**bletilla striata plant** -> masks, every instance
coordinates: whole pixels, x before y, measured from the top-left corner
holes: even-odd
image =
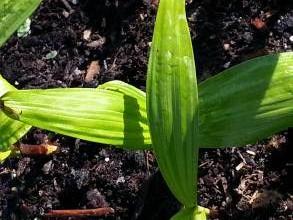
[[[186,220],[190,219],[199,220],[205,220],[209,210],[198,205],[197,200],[197,186],[198,154],[199,148],[211,148],[233,146],[240,146],[260,140],[293,125],[293,53],[289,52],[255,58],[230,68],[199,84],[196,81],[196,71],[191,41],[185,13],[185,0],[160,0],[147,73],[147,94],[132,86],[119,81],[112,81],[104,84],[95,89],[75,89],[17,90],[1,77],[0,82],[0,149],[5,158],[10,150],[10,146],[14,143],[33,126],[45,129],[62,134],[95,142],[114,145],[121,148],[133,150],[144,149],[153,150],[165,181],[175,196],[182,204],[182,208],[172,219]]]

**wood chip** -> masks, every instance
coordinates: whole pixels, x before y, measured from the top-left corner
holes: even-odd
[[[237,165],[236,170],[238,171],[242,169],[245,164],[246,163],[242,162],[241,163]]]
[[[93,48],[97,48],[105,44],[106,40],[104,37],[102,37],[98,40],[96,40],[91,42],[87,44],[87,46]]]
[[[261,30],[259,29],[264,29],[266,28],[266,24],[262,19],[258,18],[253,18],[255,19],[251,19],[251,26],[252,24],[255,28]]]
[[[85,78],[85,82],[89,82],[93,81],[94,77],[100,73],[100,68],[99,61],[92,61],[87,70],[86,76]]]
[[[91,30],[85,30],[83,33],[83,38],[84,40],[89,41],[90,39],[91,34]]]
[[[58,146],[50,144],[31,145],[29,145],[31,144],[20,144],[19,149],[21,153],[21,154],[28,155],[48,155],[53,153],[57,151],[58,150]]]
[[[250,150],[246,150],[247,153],[254,156],[257,154],[255,152]]]

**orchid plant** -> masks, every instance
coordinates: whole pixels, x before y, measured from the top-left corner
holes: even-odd
[[[147,93],[121,81],[110,81],[100,86],[96,89],[78,88],[63,88],[40,90],[16,90],[4,79],[0,77],[0,150],[7,153],[12,145],[33,126],[70,136],[90,141],[107,144],[130,150],[148,149],[153,151],[157,159],[159,167],[164,178],[171,191],[182,204],[182,209],[171,219],[176,220],[192,219],[197,220],[206,220],[209,210],[200,206],[197,201],[197,186],[198,154],[199,148],[221,148],[231,146],[242,146],[246,144],[253,143],[288,128],[293,125],[293,52],[282,53],[260,57],[247,61],[228,69],[205,81],[198,84],[196,78],[196,70],[192,45],[185,12],[185,0],[160,0],[148,66],[147,81]],[[1,31],[0,39],[7,39]]]

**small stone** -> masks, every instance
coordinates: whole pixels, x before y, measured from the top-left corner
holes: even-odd
[[[58,52],[55,50],[52,51],[46,54],[45,59],[48,60],[53,59],[57,56]]]
[[[230,66],[231,62],[228,62],[223,65],[224,68],[228,68]]]
[[[12,170],[11,175],[11,179],[13,179],[17,177],[16,171],[14,170]]]
[[[50,160],[50,161],[44,164],[42,169],[43,173],[47,175],[50,171],[52,167],[52,160]]]
[[[19,192],[18,191],[17,187],[12,187],[11,190],[13,193]]]
[[[230,49],[230,44],[226,43],[223,45],[224,50],[226,50],[226,51]]]
[[[70,14],[70,13],[64,10],[63,11],[62,13],[65,18],[68,18]]]
[[[289,37],[290,42],[293,42],[293,35]]]
[[[125,178],[122,176],[120,177],[118,177],[117,181],[116,179],[116,184],[123,183],[125,182]]]
[[[83,38],[84,40],[89,41],[90,39],[91,34],[91,30],[85,30],[83,33]]]
[[[31,32],[30,28],[31,22],[32,21],[28,18],[19,28],[17,31],[17,36],[21,38],[21,37],[25,37],[29,35]]]
[[[105,160],[105,162],[109,162],[110,161],[109,157],[106,157]]]
[[[71,0],[72,4],[76,5],[80,2],[78,0]]]

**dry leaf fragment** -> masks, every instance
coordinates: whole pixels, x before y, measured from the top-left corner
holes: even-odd
[[[53,153],[57,151],[58,150],[58,146],[50,144],[31,145],[27,144],[20,144],[19,149],[22,154],[29,155],[48,155]]]
[[[255,19],[251,19],[251,26],[252,24],[255,28],[261,30],[259,29],[263,29],[266,28],[266,24],[262,19],[258,18],[253,18]]]
[[[99,74],[100,70],[100,68],[99,61],[92,61],[87,70],[86,76],[85,78],[85,82],[91,82],[94,78],[95,76]]]
[[[87,46],[93,48],[97,48],[103,45],[104,43],[105,45],[106,39],[103,37],[100,38],[100,39],[93,41],[87,44]]]

